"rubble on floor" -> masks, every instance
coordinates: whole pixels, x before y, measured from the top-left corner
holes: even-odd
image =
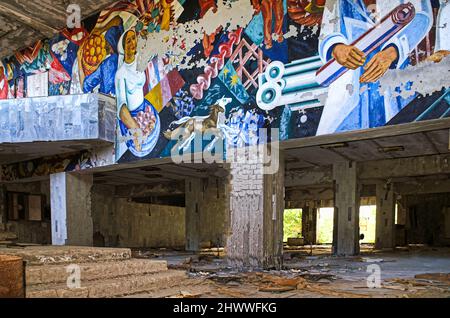
[[[332,257],[330,247],[314,248],[312,254],[309,247],[288,250],[289,257],[284,257],[284,267],[280,270],[237,270],[229,267],[223,255],[224,250],[205,249],[197,254],[180,250],[162,249],[120,249],[77,247],[57,247],[29,246],[0,249],[0,254],[18,255],[26,260],[28,264],[26,271],[28,297],[132,297],[207,298],[213,297],[226,298],[290,298],[327,297],[340,298],[399,297],[403,298],[422,297],[450,297],[450,248],[413,247],[391,252],[365,249],[360,256],[350,257]],[[82,274],[81,288],[69,289],[66,284],[67,268],[71,264],[78,264]],[[380,285],[370,289],[368,281],[370,267],[380,268]]]
[[[166,257],[172,268],[181,268],[187,271],[190,285],[182,290],[176,288],[172,294],[163,297],[188,298],[208,297],[241,298],[257,298],[324,297],[366,298],[373,297],[450,297],[449,286],[442,282],[448,278],[445,273],[432,273],[423,276],[423,260],[427,261],[436,257],[436,268],[445,268],[450,269],[450,249],[440,249],[413,246],[409,251],[404,249],[401,253],[376,251],[366,247],[361,256],[353,257],[332,257],[330,246],[313,249],[313,256],[309,251],[309,247],[292,249],[284,254],[291,254],[284,258],[284,269],[279,271],[239,271],[229,268],[223,258],[208,254],[204,255],[203,251],[198,255],[191,254],[184,252],[165,252]],[[378,288],[369,288],[367,282],[368,273],[367,268],[372,265],[380,266],[382,283]],[[431,262],[430,269],[435,265]],[[428,284],[423,282],[429,280]]]

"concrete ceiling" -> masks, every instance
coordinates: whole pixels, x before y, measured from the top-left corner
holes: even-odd
[[[450,118],[425,121],[392,126],[387,126],[360,131],[354,131],[346,133],[307,138],[288,141],[282,144],[286,157],[287,169],[293,169],[332,165],[334,162],[345,160],[358,162],[433,155],[449,153],[450,131]]]
[[[109,0],[79,0],[75,2],[70,0],[0,0],[0,57],[5,57],[11,55],[16,51],[22,49],[31,45],[38,40],[52,37],[62,29],[66,27],[66,23],[67,15],[66,10],[69,4],[74,3],[79,4],[81,11],[82,19],[86,18],[98,12],[115,1]]]
[[[72,141],[62,141],[40,142],[8,143],[0,143],[0,164],[8,164],[30,160],[57,155],[61,155],[98,148],[102,147],[111,146],[110,142],[99,140],[76,140]]]
[[[142,184],[149,185],[171,184],[172,183],[184,185],[184,180],[191,177],[194,178],[223,177],[227,176],[228,173],[222,164],[184,164],[164,163],[162,164],[156,164],[133,168],[116,169],[122,165],[116,165],[114,170],[99,172],[94,173],[94,183],[97,184],[118,186],[129,185],[138,185]],[[159,162],[157,158],[155,162]]]
[[[317,167],[327,167],[338,161],[347,160],[362,162],[382,160],[396,158],[405,158],[443,154],[449,154],[450,118],[392,126],[387,126],[360,131],[285,141],[280,145],[285,154],[287,170],[309,169]],[[82,172],[85,173],[94,173],[94,183],[119,186],[123,185],[155,185],[169,183],[183,183],[187,177],[205,178],[209,176],[223,177],[227,175],[227,165],[191,164],[174,164],[170,158],[162,158],[96,168]]]

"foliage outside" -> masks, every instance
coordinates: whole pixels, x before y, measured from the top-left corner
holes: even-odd
[[[291,209],[289,210],[285,210],[284,213],[284,239],[283,237],[284,242],[286,242],[288,238],[298,238],[302,237],[301,228],[302,230],[302,209]]]

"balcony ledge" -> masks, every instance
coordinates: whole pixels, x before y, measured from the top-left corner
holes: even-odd
[[[116,112],[115,99],[101,94],[83,94],[81,95],[72,95],[2,100],[0,100],[0,162],[4,163],[30,159],[35,157],[51,155],[84,150],[113,145],[115,140]]]

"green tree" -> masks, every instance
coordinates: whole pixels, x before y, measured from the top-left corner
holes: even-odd
[[[288,238],[298,238],[302,237],[302,210],[300,209],[290,209],[288,210],[284,210],[284,241],[286,242]]]

